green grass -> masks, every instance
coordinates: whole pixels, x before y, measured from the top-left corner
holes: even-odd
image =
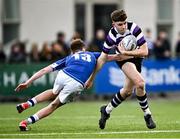
[[[180,138],[180,100],[173,101],[169,100],[151,100],[150,103],[151,109],[158,128],[151,130],[146,128],[142,113],[137,101],[126,101],[119,107],[112,112],[111,117],[108,121],[105,129],[101,131],[98,127],[98,122],[100,114],[99,111],[99,107],[106,102],[81,102],[71,103],[64,106],[56,111],[48,117],[32,125],[31,126],[31,130],[26,132],[20,132],[18,127],[18,123],[23,119],[34,113],[39,109],[47,105],[47,103],[39,104],[34,107],[27,110],[21,114],[18,114],[15,108],[16,104],[10,103],[4,103],[0,105],[0,138]]]

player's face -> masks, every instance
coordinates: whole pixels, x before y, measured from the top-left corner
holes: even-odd
[[[118,33],[123,34],[124,34],[127,28],[127,22],[125,21],[120,21],[118,22],[113,22],[113,26],[115,26],[118,32]]]

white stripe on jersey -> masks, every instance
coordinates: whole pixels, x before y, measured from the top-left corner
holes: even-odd
[[[104,42],[104,47],[108,49],[111,49],[112,47],[111,45],[111,47],[106,44],[108,43]]]
[[[118,31],[116,27],[112,27],[114,28],[117,33]]]
[[[53,69],[57,67],[59,65],[56,63],[54,63],[50,65]]]
[[[115,43],[116,41],[116,37],[111,33],[111,29],[109,32],[110,39],[111,38]]]
[[[137,25],[138,24],[133,23],[130,30],[131,32],[132,35],[135,28]]]
[[[117,38],[122,37],[124,37],[128,35],[129,33],[130,35],[130,32],[128,28],[124,33],[125,34],[119,34],[118,32],[117,37]]]
[[[137,36],[136,40],[138,40],[142,38],[144,36],[142,32]]]

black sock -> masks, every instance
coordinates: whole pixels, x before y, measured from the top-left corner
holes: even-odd
[[[121,96],[120,92],[118,92],[118,94],[117,92],[111,101],[111,103],[114,108],[118,106],[118,105],[122,103],[122,101],[126,100]]]
[[[148,107],[147,95],[146,94],[143,96],[137,96],[138,101],[139,99],[139,103],[140,105],[142,110],[145,111],[149,106]]]

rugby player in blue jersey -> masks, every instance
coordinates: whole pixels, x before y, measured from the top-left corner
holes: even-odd
[[[111,111],[123,102],[127,97],[131,96],[132,93],[135,88],[136,90],[136,95],[139,102],[140,106],[144,113],[144,117],[146,124],[146,126],[150,129],[152,129],[156,127],[156,125],[153,120],[151,112],[148,105],[147,97],[145,89],[145,82],[141,74],[141,66],[143,58],[147,56],[148,54],[148,49],[146,41],[140,27],[133,22],[130,22],[126,21],[127,17],[127,16],[124,10],[116,10],[111,13],[112,24],[112,28],[110,30],[104,43],[103,51],[98,59],[96,68],[94,72],[87,82],[86,81],[86,86],[87,88],[92,85],[92,83],[97,72],[107,60],[108,52],[109,54],[110,49],[116,47],[116,53],[120,55],[119,56],[123,57],[124,56],[130,56],[134,57],[126,60],[116,62],[120,69],[124,72],[125,76],[125,81],[124,85],[122,89],[116,93],[114,97],[109,104],[105,105],[100,108],[101,116],[100,120],[99,121],[99,127],[104,130],[106,123],[106,121],[110,116]],[[121,41],[124,37],[129,35],[133,35],[136,37],[137,45],[137,49],[130,51],[125,51],[125,50],[122,45]]]
[[[20,113],[38,103],[54,99],[48,106],[40,110],[36,113],[25,120],[24,120],[19,123],[19,127],[21,131],[27,131],[28,129],[27,125],[34,123],[39,120],[49,115],[50,114],[59,107],[63,105],[72,99],[74,95],[79,94],[79,92],[83,91],[85,83],[92,73],[96,65],[97,59],[99,57],[100,53],[96,52],[92,52],[84,51],[84,44],[82,40],[78,39],[71,41],[71,47],[72,55],[68,56],[63,59],[59,60],[48,66],[42,69],[37,72],[29,79],[24,83],[19,84],[15,90],[16,91],[18,92],[24,89],[28,88],[29,85],[35,80],[39,78],[45,74],[58,70],[59,71],[56,78],[53,89],[51,89],[47,90],[36,96],[26,102],[17,105],[17,109],[19,113]],[[108,61],[117,60],[121,60],[129,58],[129,56],[125,57],[120,57],[116,55],[109,55],[108,57]]]

